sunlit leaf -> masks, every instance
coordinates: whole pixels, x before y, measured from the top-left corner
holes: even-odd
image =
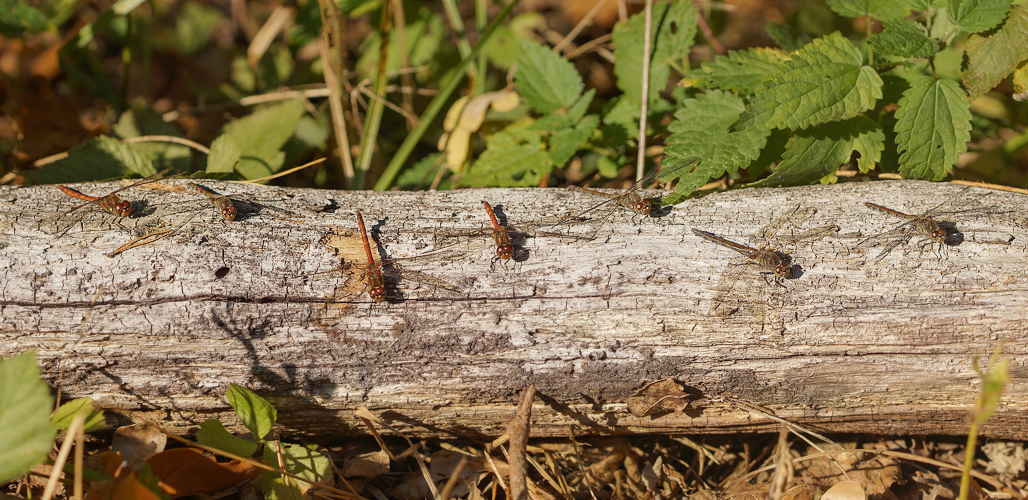
[[[551,113],[562,108],[570,108],[577,100],[582,90],[582,79],[571,62],[545,47],[531,41],[525,40],[520,43],[515,78],[517,89],[524,100],[539,113]]]
[[[742,95],[751,94],[780,69],[787,58],[781,50],[766,48],[750,48],[752,49],[731,51],[727,54],[716,56],[714,60],[702,63],[701,69],[691,72],[690,75],[702,79],[702,87],[730,90]]]
[[[831,9],[837,13],[843,16],[855,18],[862,17],[869,17],[881,20],[890,20],[903,18],[909,14],[909,9],[902,2],[894,0],[828,0],[828,4]]]
[[[1003,21],[1012,6],[1010,0],[947,0],[947,11],[949,15],[949,19],[963,31],[970,33],[977,33],[991,29]]]
[[[264,439],[274,425],[277,418],[276,409],[264,399],[247,389],[235,384],[229,384],[226,394],[227,400],[236,412],[244,426],[258,439]]]
[[[304,111],[301,100],[293,100],[259,109],[251,114],[226,125],[222,133],[234,136],[242,150],[242,158],[236,166],[236,171],[246,179],[252,179],[267,176],[278,171],[283,166],[284,154],[281,150],[283,146],[292,135]]]
[[[1012,72],[1017,65],[1028,58],[1028,7],[1021,5],[1013,10],[1004,26],[991,36],[987,37],[971,35],[966,42],[966,51],[968,63],[962,79],[970,97],[975,98],[996,86],[1002,79]]]
[[[965,94],[957,82],[946,79],[935,80],[929,77],[922,77],[913,82],[900,101],[896,114],[897,147],[900,152],[900,172],[904,177],[928,180],[941,180],[961,155],[967,148],[967,143],[970,139],[971,115]]]
[[[683,0],[675,0],[669,3],[655,3],[652,11],[651,52],[648,100],[653,101],[666,85],[670,74],[671,62],[686,60],[696,34],[696,12],[691,2]],[[625,98],[638,106],[641,102],[642,86],[645,19],[644,13],[637,13],[624,22],[615,26],[612,36],[616,58],[614,70],[618,86],[624,93]]]
[[[925,28],[917,22],[906,20],[897,20],[884,23],[885,29],[882,33],[873,35],[869,40],[876,52],[883,55],[910,58],[925,58],[930,57],[938,51],[938,43],[927,36]]]
[[[84,429],[85,433],[103,429],[107,427],[105,419],[102,410],[93,408],[94,401],[89,398],[80,398],[66,402],[60,406],[51,418],[52,423],[58,430],[68,430],[74,416],[81,412],[86,413],[86,417]]]
[[[25,473],[45,459],[53,444],[56,433],[49,417],[54,403],[47,385],[41,378],[34,351],[30,351],[11,358],[0,360],[0,405],[0,483],[4,483]]]
[[[215,419],[209,419],[201,424],[196,438],[198,443],[218,449],[238,456],[249,457],[255,453],[258,447],[258,443],[237,437],[227,431],[221,422]]]

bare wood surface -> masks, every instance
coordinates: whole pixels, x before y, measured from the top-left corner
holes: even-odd
[[[239,202],[239,221],[222,223],[212,209],[190,216],[177,212],[201,197],[176,179],[124,191],[136,214],[115,224],[95,214],[57,239],[36,222],[76,204],[52,186],[0,188],[0,287],[0,356],[36,348],[46,378],[68,398],[88,396],[124,419],[153,418],[181,431],[212,417],[235,422],[223,395],[230,381],[255,390],[277,405],[284,432],[341,435],[363,432],[354,412],[362,404],[413,435],[493,438],[503,433],[524,387],[537,386],[532,434],[556,436],[637,432],[708,433],[774,430],[776,422],[731,403],[741,400],[820,431],[901,434],[963,434],[979,388],[971,357],[987,357],[999,343],[1011,359],[1011,381],[1000,410],[982,432],[989,436],[1028,439],[1028,288],[1024,194],[910,181],[861,183],[781,189],[744,189],[683,202],[660,217],[641,218],[621,209],[601,225],[567,224],[550,230],[595,237],[591,241],[536,233],[514,234],[514,261],[496,261],[490,234],[456,240],[446,237],[450,229],[490,227],[481,202],[487,199],[512,227],[585,209],[596,199],[581,193],[542,189],[370,193],[268,188],[216,182],[203,183],[218,192],[292,211],[288,214]],[[770,281],[763,303],[770,318],[756,324],[746,307],[726,317],[708,315],[722,271],[738,264],[737,253],[694,236],[694,227],[739,241],[797,205],[818,210],[800,230],[834,223],[842,229],[823,239],[789,249],[797,274],[778,281],[756,274],[740,287],[753,288]],[[917,213],[955,195],[1002,211],[1002,215],[953,214],[955,232],[940,258],[914,240],[877,263],[855,244],[900,222],[863,207],[865,200]],[[385,266],[389,301],[375,304],[367,295],[359,265],[364,259],[353,214],[360,207],[376,242],[376,257],[438,254]],[[634,416],[625,401],[648,382],[672,377],[693,400],[689,410]],[[145,231],[175,229],[169,236],[110,258],[106,254]],[[76,186],[86,193],[102,193],[116,184]]]

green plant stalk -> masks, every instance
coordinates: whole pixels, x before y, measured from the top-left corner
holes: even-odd
[[[968,500],[970,485],[970,474],[974,464],[974,460],[977,438],[979,427],[977,422],[972,422],[970,427],[965,450],[965,456],[962,473],[959,498],[962,500]]]
[[[461,63],[451,74],[449,78],[429,104],[421,117],[417,126],[408,135],[397,151],[374,187],[375,190],[384,190],[390,187],[401,168],[419,141],[463,79],[465,70],[492,35],[518,2],[518,0],[510,0],[504,8],[483,33],[469,55],[462,59]]]
[[[443,0],[444,9],[457,36],[458,40],[458,50],[462,58],[468,58],[471,53],[471,46],[467,40],[465,27],[459,13],[455,0]]]
[[[974,463],[974,458],[976,451],[978,428],[989,419],[997,408],[1004,389],[1009,379],[1007,359],[1000,360],[999,356],[1002,350],[1002,344],[996,348],[984,370],[979,368],[977,356],[974,360],[974,369],[981,379],[982,385],[970,423],[962,474],[959,498],[963,500],[967,500],[970,492],[970,476]]]
[[[476,67],[474,85],[472,91],[474,95],[481,95],[485,90],[485,77],[487,69],[487,56],[483,53],[479,53]],[[485,0],[476,0],[476,29],[480,32],[488,26],[487,11],[488,6]]]
[[[359,145],[359,155],[356,167],[355,181],[351,186],[356,189],[362,189],[372,160],[384,110],[384,101],[386,97],[388,52],[392,22],[391,9],[392,3],[387,1],[383,4],[379,30],[381,34],[381,48],[378,71],[373,92],[380,99],[371,99],[369,109],[365,119],[364,132]],[[405,50],[404,46],[399,50]]]

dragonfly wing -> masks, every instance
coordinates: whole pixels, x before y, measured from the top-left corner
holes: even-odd
[[[780,232],[792,232],[804,224],[816,213],[816,209],[812,207],[805,207],[797,206],[789,212],[774,220],[769,224],[760,229],[751,239],[751,246],[757,246],[772,241]]]
[[[746,271],[752,271],[752,263],[741,260],[728,265],[715,288],[716,293],[709,310],[709,315],[725,318],[733,314],[745,306],[747,300],[745,296],[746,287],[738,286],[744,277],[748,276]]]

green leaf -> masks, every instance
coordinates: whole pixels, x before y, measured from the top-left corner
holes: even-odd
[[[937,181],[946,176],[950,168],[967,148],[967,143],[970,139],[971,115],[966,95],[956,82],[948,79],[936,80],[929,77],[923,77],[913,82],[900,101],[896,114],[897,147],[900,152],[900,172],[903,177]]]
[[[880,160],[885,147],[885,135],[881,126],[865,116],[858,116],[848,122],[857,134],[853,141],[853,150],[859,153],[860,157],[857,161],[858,168],[861,173],[866,173],[872,170]]]
[[[0,485],[25,473],[45,459],[53,444],[56,432],[49,418],[53,403],[48,386],[41,378],[34,351],[28,351],[12,358],[0,360],[0,411],[0,464]]]
[[[35,170],[23,174],[37,184],[83,182],[118,179],[134,174],[145,177],[156,173],[151,163],[131,147],[112,137],[100,136],[70,150],[67,157]]]
[[[589,105],[591,104],[596,92],[596,89],[590,89],[580,96],[567,112],[571,123],[579,122],[588,110]]]
[[[235,165],[240,160],[242,153],[242,148],[239,141],[235,136],[228,134],[224,134],[216,138],[212,143],[207,160],[206,172],[209,174],[222,173],[229,173],[233,172]]]
[[[595,115],[591,115],[586,117],[573,128],[564,129],[556,132],[551,136],[549,141],[550,151],[549,155],[551,166],[558,168],[563,167],[579,149],[587,143],[592,134],[599,125],[599,117]]]
[[[640,115],[640,110],[639,106],[623,96],[619,96],[608,101],[604,107],[602,120],[605,126],[605,134],[610,133],[609,128],[617,128],[618,132],[613,135],[621,136],[622,131],[625,138],[637,139],[638,135],[638,122]]]
[[[925,28],[917,22],[906,20],[897,20],[884,23],[885,31],[871,36],[869,41],[877,53],[882,55],[909,58],[928,58],[938,52],[938,43],[927,37]]]
[[[304,111],[301,100],[292,100],[260,109],[249,115],[226,125],[223,130],[223,135],[231,135],[237,140],[242,149],[242,158],[237,165],[235,170],[246,179],[253,179],[267,176],[278,171],[284,162],[284,154],[280,149],[292,135]]]
[[[358,17],[367,14],[376,10],[380,7],[384,0],[338,0],[337,5],[342,13],[350,17]]]
[[[712,61],[702,63],[701,69],[689,73],[691,77],[704,79],[702,86],[709,88],[716,88],[734,91],[739,94],[748,95],[756,91],[760,86],[780,69],[787,58],[781,50],[768,48],[752,48],[745,50],[730,51],[727,55],[719,55]]]
[[[532,41],[524,40],[519,45],[515,81],[521,97],[534,109],[539,113],[546,114],[562,109],[566,109],[574,105],[580,94],[583,85],[581,77],[571,62],[550,50]]]
[[[853,120],[829,123],[796,132],[786,145],[786,149],[776,171],[766,178],[754,184],[763,186],[794,185],[808,183],[822,178],[837,171],[840,165],[848,161],[853,150],[855,126],[852,122],[864,117],[858,117]]]
[[[256,439],[263,440],[275,424],[277,413],[274,407],[264,399],[245,388],[234,384],[229,384],[226,394],[228,402],[234,409],[242,422]]]
[[[51,25],[45,14],[34,8],[27,2],[20,0],[0,0],[0,35],[12,38],[20,37],[24,32],[35,33],[47,30]]]
[[[909,14],[909,9],[901,2],[894,0],[828,0],[828,4],[831,9],[840,15],[853,18],[864,17],[870,17],[881,20],[890,20],[904,18]]]
[[[686,60],[696,34],[696,12],[691,3],[683,0],[676,0],[666,4],[657,3],[653,6],[652,15],[651,52],[648,100],[652,102],[666,86],[670,73],[670,62]],[[618,87],[623,91],[626,98],[637,106],[641,103],[645,20],[645,13],[637,13],[624,22],[615,26],[613,33],[613,40],[616,58],[614,69]]]
[[[215,419],[209,419],[201,424],[196,437],[198,443],[208,446],[240,456],[245,457],[250,457],[257,451],[258,443],[240,438],[232,434],[226,430],[221,422]]]
[[[808,33],[797,30],[790,26],[768,21],[764,29],[774,42],[785,51],[789,53],[796,51],[813,41],[813,36]]]
[[[873,107],[882,94],[882,80],[874,69],[863,65],[861,52],[837,32],[813,42],[794,54],[783,66],[755,95],[739,126],[763,128],[801,128],[820,123],[847,119]]]
[[[935,9],[944,8],[945,6],[946,0],[902,0],[910,9],[920,11],[926,11],[930,8]]]
[[[316,484],[330,477],[332,473],[331,460],[315,450],[315,446],[304,446],[292,444],[283,446],[279,441],[268,443],[264,450],[264,459],[267,463],[278,464],[278,456],[277,449],[281,447],[281,452],[284,469],[291,474],[307,479]],[[265,492],[269,494],[268,498],[283,499],[301,499],[303,496],[294,496],[301,491],[293,486],[297,484],[295,480],[289,479],[289,484],[285,483],[282,476],[273,472],[264,472],[260,478]]]
[[[976,98],[994,87],[1007,75],[1011,73],[1020,62],[1028,59],[1028,7],[1021,5],[1013,10],[1004,26],[991,36],[986,38],[976,35],[970,36],[965,44],[968,63],[962,79],[971,99]]]
[[[436,173],[436,169],[441,165],[442,160],[440,160],[441,153],[436,152],[428,154],[409,168],[404,170],[397,178],[396,185],[404,190],[420,190],[424,189],[431,184]],[[445,189],[441,184],[439,189]]]
[[[448,42],[446,38],[451,31],[440,16],[431,10],[426,2],[404,2],[404,18],[406,22],[404,37],[406,44],[407,59],[411,67],[421,67],[426,68],[415,73],[416,80],[424,82],[430,78],[448,70],[454,65],[455,57],[459,61],[456,45]],[[381,55],[381,36],[376,29],[366,37],[359,50],[361,55],[356,64],[357,71],[364,78],[376,79]],[[403,69],[404,60],[401,56],[400,37],[395,35],[388,38],[387,71],[393,79],[398,79],[399,70]]]
[[[219,10],[194,0],[189,0],[182,5],[174,30],[175,34],[174,41],[183,55],[190,55],[205,47],[211,34],[224,17]]]
[[[550,172],[551,166],[547,152],[539,149],[538,145],[520,144],[497,148],[489,147],[470,167],[467,174],[460,181],[460,186],[481,187],[489,186],[504,187],[516,187],[537,186],[542,179],[544,174]]]
[[[80,398],[66,402],[60,406],[51,418],[51,423],[59,430],[68,430],[74,416],[79,413],[86,413],[84,432],[88,433],[93,431],[107,428],[106,422],[102,410],[93,408],[94,401],[89,398]]]
[[[1001,23],[1011,8],[1011,0],[947,0],[947,11],[949,15],[949,19],[963,31],[970,33],[977,33],[989,30]]]
[[[745,110],[743,99],[728,92],[714,90],[685,101],[668,128],[671,134],[665,141],[665,157],[662,162],[668,170],[689,165],[692,158],[699,157],[700,163],[690,172],[682,172],[681,181],[677,184],[675,192],[679,199],[687,195],[713,177],[735,172],[740,168],[746,166],[759,156],[770,131],[758,129],[731,132],[730,127]]]

